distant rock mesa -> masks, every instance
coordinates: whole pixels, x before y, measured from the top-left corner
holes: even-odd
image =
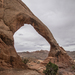
[[[58,57],[58,59],[61,59],[58,61],[63,61],[65,64],[66,62],[65,63],[66,59],[69,65],[70,65],[74,62],[70,62],[70,63],[68,62],[72,60],[71,58],[70,60],[70,58],[64,50],[60,48],[60,47],[54,38],[52,34],[48,28],[36,17],[24,3],[20,0],[0,0],[0,67],[7,68],[27,68],[27,66],[23,64],[22,60],[21,59],[16,52],[14,46],[14,41],[13,36],[16,31],[22,26],[25,24],[31,24],[37,32],[41,35],[47,40],[51,47],[49,55],[50,58],[50,56],[53,57]],[[62,59],[64,58],[65,60],[64,62]]]

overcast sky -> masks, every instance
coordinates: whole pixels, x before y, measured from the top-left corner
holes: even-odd
[[[74,35],[75,31],[75,0],[22,0],[29,8],[45,25],[49,28],[56,40],[59,44],[61,46],[66,50],[68,51],[72,51],[75,50],[75,33]],[[50,46],[46,40],[41,36],[37,33],[31,25],[26,25],[26,24],[18,30],[15,34],[14,36],[15,42],[15,47],[17,51],[29,51],[42,50],[40,49],[46,50],[50,50]]]

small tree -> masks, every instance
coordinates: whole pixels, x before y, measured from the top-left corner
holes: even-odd
[[[75,63],[72,67],[72,70],[75,70]]]
[[[58,70],[58,66],[50,62],[46,65],[46,70],[45,70],[42,72],[46,74],[44,75],[56,75]]]
[[[23,61],[26,65],[27,64],[29,60],[28,59],[24,59]]]

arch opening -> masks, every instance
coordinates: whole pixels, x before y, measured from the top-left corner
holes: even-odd
[[[14,46],[17,52],[24,52],[29,51],[30,52],[40,50],[48,50],[49,51],[50,50],[50,46],[48,42],[40,35],[36,32],[34,28],[29,24],[24,24],[24,26],[23,26],[15,32],[14,37],[13,35],[14,39]]]

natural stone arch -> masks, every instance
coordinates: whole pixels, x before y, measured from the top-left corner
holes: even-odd
[[[55,49],[56,50],[60,49],[59,48],[59,47],[58,43],[57,43],[49,29],[48,29],[46,25],[45,25],[31,12],[27,6],[23,3],[22,2],[21,0],[15,0],[11,1],[13,0],[7,0],[9,1],[5,0],[3,4],[5,5],[4,8],[5,6],[4,10],[4,14],[3,18],[4,22],[9,28],[13,33],[14,34],[19,28],[25,24],[31,24],[37,32],[45,38],[51,46],[51,51]]]
[[[22,26],[25,24],[31,24],[37,32],[45,38],[51,46],[51,47],[50,51],[49,56],[53,56],[54,57],[59,55],[61,53],[59,52],[64,53],[65,53],[65,51],[59,47],[58,43],[57,43],[49,29],[48,30],[47,26],[42,23],[29,9],[21,0],[4,0],[2,5],[2,2],[0,2],[0,57],[1,61],[0,65],[2,66],[3,63],[3,65],[6,64],[5,66],[10,67],[19,67],[23,68],[25,67],[21,65],[24,65],[20,58],[16,52],[14,48],[14,41],[13,36],[16,31]],[[67,56],[66,54],[65,58]]]
[[[22,51],[26,52],[29,51],[29,52],[41,50],[48,50],[49,52],[50,48],[50,47],[49,43],[44,39],[46,38],[44,38],[40,35],[38,33],[31,24],[24,24],[24,26],[23,26],[17,30],[13,36],[14,38],[14,46],[17,52],[24,52]],[[48,56],[48,55],[47,54],[47,56]]]

